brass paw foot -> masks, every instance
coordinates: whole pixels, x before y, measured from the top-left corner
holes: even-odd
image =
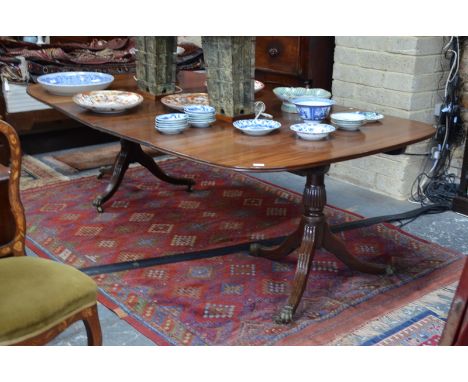
[[[278,324],[287,324],[291,323],[293,315],[293,307],[288,305],[287,305],[282,308],[282,309],[278,315],[274,317],[274,321]]]
[[[252,243],[249,248],[249,252],[251,256],[258,256],[260,249],[260,244],[258,243]]]
[[[98,212],[101,213],[103,212],[102,201],[102,199],[98,197],[92,202],[93,206],[95,206]]]

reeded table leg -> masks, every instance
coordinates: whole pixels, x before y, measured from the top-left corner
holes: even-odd
[[[298,229],[289,236],[283,243],[278,246],[268,248],[257,244],[251,245],[250,251],[252,255],[263,257],[274,260],[278,260],[288,255],[298,247],[298,261],[290,295],[286,304],[275,318],[276,323],[286,324],[290,323],[304,292],[316,248],[322,247],[336,255],[341,261],[351,268],[362,272],[378,274],[391,273],[391,268],[384,265],[368,263],[355,257],[348,252],[344,244],[336,235],[332,234],[326,221],[323,211],[326,204],[326,193],[324,181],[324,177],[330,166],[324,166],[305,170],[307,176],[303,196],[304,212]]]
[[[167,175],[154,161],[149,155],[144,152],[139,144],[122,139],[121,140],[121,149],[114,163],[112,171],[112,176],[110,182],[103,193],[95,198],[93,205],[97,207],[98,212],[103,212],[102,204],[111,198],[117,190],[121,183],[125,173],[131,163],[135,162],[139,163],[149,170],[153,175],[162,180],[171,184],[188,186],[188,191],[191,191],[192,187],[195,183],[192,179],[178,178]]]

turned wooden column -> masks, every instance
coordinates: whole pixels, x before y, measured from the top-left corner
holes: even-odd
[[[330,167],[327,165],[299,171],[307,176],[303,194],[303,214],[298,228],[278,246],[270,247],[253,244],[250,249],[251,255],[265,257],[274,260],[280,260],[297,249],[298,257],[295,275],[292,284],[290,295],[285,305],[274,318],[277,323],[286,324],[290,322],[300,302],[305,289],[316,249],[322,247],[332,253],[345,264],[351,268],[362,272],[378,274],[391,273],[391,268],[384,265],[368,263],[355,257],[348,252],[342,240],[331,232],[323,212],[326,202],[326,193],[324,177]]]

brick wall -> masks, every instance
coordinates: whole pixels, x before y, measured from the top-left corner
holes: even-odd
[[[460,90],[461,100],[461,107],[462,105],[461,115],[464,125],[465,130],[468,136],[468,37],[465,37],[460,46],[461,54],[459,74],[462,81]],[[460,178],[464,149],[464,145],[460,145],[454,152],[452,160],[451,165],[450,171],[454,173]]]
[[[390,115],[434,124],[434,106],[442,101],[444,83],[447,76],[448,61],[441,55],[444,42],[442,37],[407,37],[336,37],[335,60],[333,74],[332,94],[337,103],[348,107],[381,112],[385,115]],[[422,169],[424,157],[401,155],[394,156],[383,154],[379,154],[370,157],[334,164],[329,172],[331,176],[401,199],[406,199],[410,194],[412,183]],[[424,142],[409,147],[406,152],[415,153],[423,153],[428,151],[428,143]]]

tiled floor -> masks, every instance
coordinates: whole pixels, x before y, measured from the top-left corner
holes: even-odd
[[[399,201],[349,184],[327,177],[326,181],[328,201],[329,204],[352,211],[367,217],[396,213],[417,208],[419,205],[404,201]],[[456,250],[468,255],[468,217],[451,212],[446,212],[441,214],[423,216],[405,226],[405,230],[422,238]],[[105,307],[100,305],[99,309],[104,341],[104,345],[153,345],[153,343]],[[304,178],[286,172],[284,173],[267,173],[255,175],[262,179],[297,192],[302,192],[304,185]],[[82,323],[77,323],[64,332],[50,344],[55,345],[81,345],[86,344],[86,336]]]

